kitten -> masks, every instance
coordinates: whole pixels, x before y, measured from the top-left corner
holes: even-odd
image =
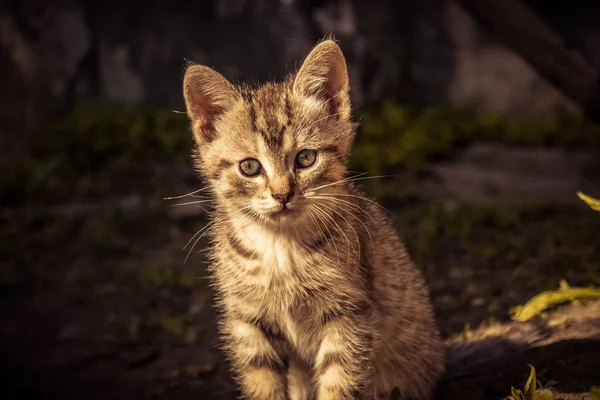
[[[224,346],[245,398],[266,400],[335,399],[379,398],[397,387],[403,396],[416,399],[429,399],[445,366],[445,351],[434,321],[430,298],[418,271],[409,258],[403,244],[380,207],[354,188],[346,170],[356,126],[351,119],[347,68],[343,54],[335,42],[327,39],[315,47],[294,76],[256,88],[235,86],[209,67],[192,64],[185,73],[183,92],[197,148],[197,170],[208,183],[215,202],[212,232],[211,271],[220,309],[220,327]]]

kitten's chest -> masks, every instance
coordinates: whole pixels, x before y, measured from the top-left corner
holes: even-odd
[[[243,267],[247,272],[242,278],[230,283],[239,287],[244,296],[239,298],[238,304],[251,314],[271,322],[279,329],[292,346],[302,353],[311,352],[315,329],[313,325],[319,310],[317,296],[307,296],[311,289],[322,285],[326,280],[330,267],[318,262],[318,256],[304,248],[300,242],[285,236],[272,233],[249,230],[240,238],[249,249],[257,255],[257,259],[247,261]]]
[[[246,240],[259,257],[260,264],[262,271],[275,279],[285,277],[297,276],[297,272],[304,269],[306,262],[306,252],[298,244],[294,239],[284,235],[258,228],[253,229],[248,229],[246,233]]]
[[[266,241],[259,246],[258,251],[261,256],[262,265],[265,271],[274,277],[292,275],[294,271],[303,267],[304,261],[296,247],[288,241],[284,239],[273,238],[275,239]]]

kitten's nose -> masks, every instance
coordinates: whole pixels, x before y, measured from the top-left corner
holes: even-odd
[[[273,198],[279,202],[284,205],[287,204],[294,194],[293,190],[292,192],[287,193],[283,194],[272,194]]]

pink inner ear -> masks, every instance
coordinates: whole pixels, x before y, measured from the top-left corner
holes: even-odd
[[[215,122],[219,115],[224,111],[224,109],[213,104],[207,103],[206,98],[202,98],[192,106],[194,116],[193,117],[195,126],[197,130],[203,137],[205,141],[209,142],[213,141],[216,137]]]
[[[197,135],[201,140],[209,142],[215,139],[216,135],[215,127],[215,123],[219,115],[223,113],[226,107],[231,104],[235,97],[235,88],[221,75],[215,71],[207,67],[201,66],[192,66],[186,73],[184,80],[184,94],[189,116],[193,122],[194,128]]]

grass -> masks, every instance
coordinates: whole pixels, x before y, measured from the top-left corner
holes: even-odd
[[[50,124],[46,132],[35,145],[28,156],[17,159],[8,157],[0,160],[0,169],[11,172],[0,175],[0,203],[13,206],[25,204],[32,205],[45,205],[63,202],[106,197],[127,190],[129,185],[121,180],[114,178],[120,174],[127,175],[137,174],[145,177],[146,189],[151,189],[161,182],[161,175],[153,172],[152,167],[158,164],[188,163],[191,152],[191,137],[188,131],[188,122],[185,116],[168,111],[147,109],[141,106],[97,101],[76,106],[69,114]]]
[[[511,395],[506,397],[505,400],[554,400],[554,396],[551,390],[545,389],[538,391],[538,386],[535,367],[529,364],[530,369],[530,373],[528,378],[522,390],[511,387]]]
[[[509,146],[532,147],[550,147],[568,149],[577,149],[600,150],[600,126],[589,122],[579,116],[557,113],[525,119],[508,118],[489,113],[476,113],[465,110],[450,108],[430,108],[416,109],[385,103],[379,110],[362,112],[357,115],[361,125],[353,160],[354,167],[377,174],[386,173],[400,164],[408,168],[417,168],[436,159],[452,157],[458,149],[472,142],[490,142],[501,143]]]
[[[529,375],[522,389],[511,387],[511,394],[502,400],[554,400],[555,396],[552,390],[542,388],[537,379],[535,366],[531,365],[528,365],[530,369]],[[598,386],[591,387],[589,392],[591,400],[600,400],[600,387]]]

